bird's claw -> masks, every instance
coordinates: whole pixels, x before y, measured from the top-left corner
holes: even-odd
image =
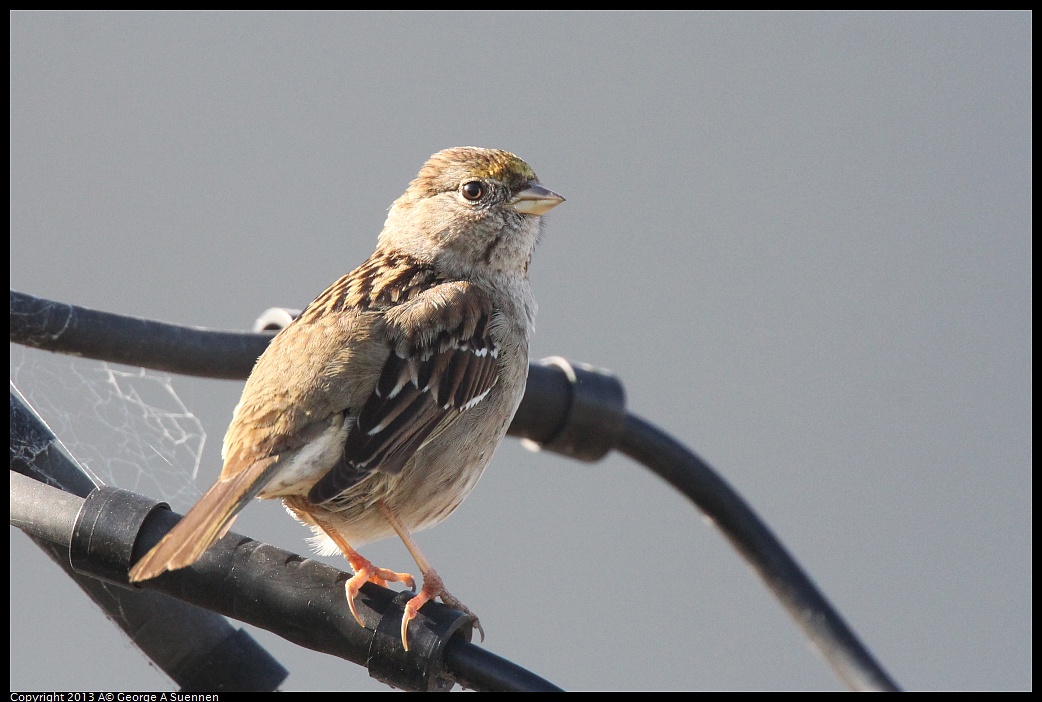
[[[388,582],[401,582],[412,591],[416,592],[415,577],[408,573],[399,573],[386,569],[376,567],[363,558],[362,561],[351,563],[356,573],[345,583],[345,589],[350,611],[360,626],[365,627],[355,605],[355,600],[362,586],[368,581],[385,587]]]
[[[467,614],[471,620],[473,627],[479,631],[482,643],[485,637],[483,629],[477,616],[458,599],[445,589],[443,582],[436,572],[431,571],[425,574],[423,587],[420,592],[406,603],[402,620],[401,631],[402,642],[405,650],[409,650],[407,635],[408,625],[411,620],[415,618],[419,610],[429,601],[439,597],[447,606]]]

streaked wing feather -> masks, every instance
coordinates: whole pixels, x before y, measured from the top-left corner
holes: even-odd
[[[422,296],[411,304],[427,306],[420,310],[426,317],[410,309],[401,314],[413,328],[404,323],[393,329],[392,348],[375,388],[358,413],[356,423],[346,439],[343,457],[309,492],[308,499],[315,505],[332,500],[376,470],[391,474],[399,473],[432,433],[480,400],[494,385],[498,377],[498,350],[488,331],[488,323],[493,311],[486,294],[464,283],[450,283],[431,290],[429,299]],[[422,329],[424,324],[440,327],[438,335]]]

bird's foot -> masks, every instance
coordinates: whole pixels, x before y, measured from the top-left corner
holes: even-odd
[[[421,591],[406,603],[401,628],[402,643],[405,650],[409,649],[407,637],[407,630],[409,622],[415,618],[420,608],[429,601],[436,598],[440,598],[444,604],[454,609],[464,612],[471,618],[473,627],[480,633],[481,641],[484,642],[484,631],[477,616],[472,612],[457,598],[447,591],[440,576],[433,569],[424,573],[424,582]]]
[[[350,610],[359,625],[365,626],[356,608],[355,600],[361,587],[367,582],[371,582],[381,586],[386,586],[388,582],[400,582],[415,592],[415,578],[409,573],[401,573],[374,566],[369,560],[355,553],[353,558],[348,559],[351,566],[355,573],[347,582],[345,586],[346,594]]]

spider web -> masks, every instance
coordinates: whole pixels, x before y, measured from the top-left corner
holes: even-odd
[[[15,385],[76,461],[104,483],[165,500],[176,510],[183,510],[195,502],[200,492],[194,481],[202,462],[206,433],[201,422],[179,397],[170,376],[153,371],[47,352],[11,344],[10,376]]]

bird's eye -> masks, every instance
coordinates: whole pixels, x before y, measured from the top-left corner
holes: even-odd
[[[469,181],[464,183],[460,187],[460,193],[467,201],[475,201],[481,198],[485,193],[485,185],[480,181]]]

